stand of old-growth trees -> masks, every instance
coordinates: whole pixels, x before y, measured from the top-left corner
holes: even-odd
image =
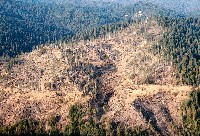
[[[64,28],[60,26],[58,26],[56,22],[51,20],[52,18],[50,14],[51,9],[50,8],[50,7],[39,5],[28,4],[23,2],[8,0],[9,1],[1,1],[0,6],[0,41],[0,56],[7,56],[13,57],[24,52],[26,52],[31,51],[31,50],[36,48],[36,46],[41,44],[50,43],[60,39],[63,35],[71,35],[72,33],[71,31],[66,28]]]
[[[58,40],[67,39],[71,39],[72,36],[77,33],[81,33],[92,28],[100,26],[105,24],[109,24],[125,20],[123,19],[123,13],[124,9],[119,6],[119,11],[112,12],[116,5],[103,5],[105,6],[97,5],[84,5],[79,5],[78,3],[72,4],[61,5],[41,4],[35,4],[19,1],[8,0],[6,1],[2,0],[0,4],[0,51],[0,56],[5,56],[7,55],[13,57],[24,52],[28,52],[35,48],[39,45],[52,43]],[[97,37],[95,30],[94,32],[94,37]],[[87,39],[87,35],[82,38]],[[104,10],[104,12],[101,11]]]
[[[104,26],[95,27],[91,29],[89,29],[80,33],[75,34],[70,41],[73,42],[75,42],[81,40],[87,41],[88,40],[94,40],[96,38],[100,37],[104,39],[105,39],[106,35],[111,35],[109,34],[114,33],[123,29],[127,27],[128,27],[129,24],[133,23],[133,20],[128,20],[130,21],[123,21],[118,23],[103,25]]]
[[[168,60],[172,60],[175,67],[176,67],[177,71],[179,74],[177,75],[179,80],[178,83],[180,84],[184,84],[198,86],[200,83],[200,41],[199,43],[200,35],[200,18],[179,18],[163,17],[159,17],[158,20],[161,26],[163,26],[167,31],[168,32],[164,33],[163,38],[160,42],[160,44],[156,46],[158,53],[161,53],[165,55],[165,56]]]
[[[198,89],[193,92],[192,92],[190,96],[190,100],[185,103],[182,107],[182,114],[181,112],[182,116],[183,126],[181,126],[185,129],[182,129],[182,134],[191,135],[200,135],[200,89]],[[180,131],[179,133],[181,133]]]
[[[65,39],[69,40],[73,35],[76,41],[78,37],[85,40],[89,38],[88,34],[90,37],[93,32],[93,39],[101,35],[105,35],[105,31],[113,32],[113,29],[121,28],[112,24],[123,21],[127,22],[129,20],[133,17],[133,15],[139,11],[143,11],[152,10],[152,14],[160,13],[165,14],[169,13],[165,10],[152,4],[143,2],[138,3],[134,3],[127,5],[121,5],[118,3],[109,3],[101,2],[97,3],[83,4],[86,2],[75,1],[70,4],[61,5],[33,3],[28,3],[24,1],[2,0],[0,4],[0,56],[7,56],[13,57],[24,52],[28,52],[35,48],[39,45],[44,44],[49,44],[59,40]],[[98,28],[99,26],[108,25],[109,23],[111,27],[102,27]],[[125,12],[127,16],[125,18]]]

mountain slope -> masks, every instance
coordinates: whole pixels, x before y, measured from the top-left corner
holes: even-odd
[[[35,49],[36,45],[48,43],[59,39],[65,35],[73,34],[70,30],[65,27],[61,27],[59,26],[51,19],[52,17],[48,14],[51,10],[46,7],[41,5],[32,5],[25,3],[8,0],[9,1],[1,1],[0,6],[0,17],[1,21],[0,32],[1,32],[0,39],[1,43],[0,52],[0,56],[4,55],[14,56],[21,53],[22,52],[31,51],[33,47]]]
[[[147,129],[152,126],[152,131],[156,134],[170,135],[174,133],[173,125],[181,126],[181,116],[179,115],[182,102],[188,99],[189,94],[193,88],[189,86],[176,86],[176,74],[171,62],[165,60],[163,56],[159,54],[154,54],[153,47],[156,42],[162,37],[163,30],[153,18],[145,21],[134,24],[113,33],[108,33],[104,36],[90,41],[80,41],[76,43],[67,44],[63,43],[59,45],[52,44],[32,52],[20,55],[18,59],[1,63],[1,72],[0,85],[2,97],[0,102],[1,110],[0,114],[2,124],[12,124],[17,120],[25,118],[32,119],[37,119],[45,123],[53,114],[60,117],[60,123],[64,126],[69,122],[68,115],[69,107],[77,102],[82,103],[85,109],[93,109],[94,114],[93,116],[99,123],[106,124],[107,120],[113,120],[121,123],[129,127],[133,125]],[[150,34],[153,37],[149,38]]]
[[[0,56],[9,56],[13,57],[24,52],[30,51],[35,48],[39,45],[53,42],[61,40],[69,41],[73,35],[89,31],[95,27],[97,27],[118,22],[121,22],[132,19],[135,13],[138,13],[138,11],[142,11],[144,16],[160,15],[169,16],[186,16],[181,13],[173,9],[169,9],[154,3],[144,1],[126,2],[122,4],[117,2],[101,1],[102,2],[84,0],[80,1],[66,1],[65,0],[66,4],[57,4],[50,2],[45,3],[41,1],[28,1],[2,0],[0,3],[0,16],[1,22],[0,33],[1,31],[0,40]]]

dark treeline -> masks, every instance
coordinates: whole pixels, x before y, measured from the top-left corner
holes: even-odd
[[[82,33],[86,34],[86,35],[91,33],[89,31],[96,27],[96,28],[110,24],[110,25],[128,20],[133,19],[134,14],[139,11],[143,11],[143,17],[150,15],[163,14],[173,16],[179,15],[173,11],[162,8],[150,3],[140,2],[129,4],[123,4],[119,3],[102,1],[103,2],[90,2],[87,4],[88,1],[71,1],[64,5],[59,5],[48,3],[44,4],[39,2],[31,3],[23,1],[7,0],[1,0],[0,4],[0,56],[8,56],[13,57],[24,52],[28,52],[36,48],[37,45],[52,43],[63,39],[67,40],[71,39],[74,34],[79,35]],[[85,38],[88,36],[84,36]]]
[[[19,1],[9,0],[8,1],[2,0],[0,3],[0,46],[0,56],[9,56],[13,57],[23,52],[30,51],[38,45],[51,43],[59,40],[66,39],[70,39],[75,33],[79,33],[83,32],[88,29],[106,24],[113,23],[124,20],[124,12],[123,8],[118,5],[109,5],[105,6],[97,5],[88,5],[82,6],[77,3],[73,4],[60,5],[46,4],[37,3],[37,4],[23,2]]]
[[[5,1],[3,0],[1,1],[0,2],[0,34],[0,56],[5,56],[7,55],[13,57],[23,52],[31,51],[32,49],[36,47],[36,45],[48,43],[58,40],[64,35],[68,35],[73,34],[70,30],[65,27],[62,27],[56,24],[51,15],[51,11],[48,7],[41,5],[35,5],[19,2],[8,0]]]
[[[179,80],[178,83],[190,85],[199,85],[200,81],[200,40],[199,42],[200,36],[200,18],[177,18],[163,17],[159,17],[159,19],[158,19],[160,23],[167,31],[168,32],[164,33],[163,38],[160,43],[157,47],[159,53],[163,53],[167,59],[172,61],[179,74],[177,75]]]

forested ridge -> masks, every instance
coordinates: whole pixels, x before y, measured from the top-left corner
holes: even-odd
[[[22,0],[1,0],[0,5],[0,117],[0,135],[66,135],[70,136],[77,135],[113,136],[166,135],[200,135],[200,129],[200,53],[200,19],[197,12],[185,13],[184,9],[178,9],[168,8],[169,5],[156,4],[149,2],[127,0],[123,2],[119,0],[110,1],[106,0],[85,0],[63,1],[64,3],[43,0],[28,1]]]
[[[167,16],[177,16],[181,15],[178,12],[160,7],[151,3],[140,2],[132,3],[125,4],[105,1],[100,2],[94,1],[89,2],[87,1],[71,1],[64,4],[56,4],[48,3],[32,2],[9,0],[2,0],[0,3],[1,34],[0,39],[1,48],[0,46],[0,56],[5,56],[7,55],[13,57],[24,52],[30,51],[36,48],[36,46],[43,44],[50,43],[65,39],[66,41],[70,39],[74,34],[86,32],[95,27],[99,27],[103,25],[114,24],[114,23],[123,22],[127,20],[133,19],[133,15],[139,11],[143,11],[143,17],[151,15],[159,14]]]
[[[15,55],[22,53],[20,52],[30,51],[37,45],[47,43],[58,40],[63,36],[61,35],[68,35],[73,33],[65,27],[61,27],[56,24],[57,23],[52,20],[52,17],[47,13],[51,10],[44,6],[40,5],[32,5],[25,3],[3,0],[0,4],[1,8],[0,12],[1,24],[1,44],[0,55],[9,56],[17,56]]]
[[[30,3],[10,0],[6,1],[2,0],[0,4],[1,8],[0,12],[1,22],[1,46],[0,55],[16,56],[22,52],[30,51],[38,45],[41,44],[50,43],[54,41],[61,40],[65,38],[70,39],[73,34],[78,32],[82,32],[87,29],[91,28],[105,24],[117,22],[124,19],[124,13],[121,13],[120,9],[113,11],[114,7],[111,7],[111,5],[103,6],[99,5],[95,6],[91,5],[90,6],[78,4],[75,2],[71,4],[63,5],[44,4],[38,3]],[[116,9],[120,8],[119,4]],[[118,14],[116,11],[120,11]]]
[[[158,53],[162,53],[165,54],[166,59],[171,60],[176,68],[179,75],[177,75],[179,80],[176,82],[183,84],[193,85],[197,85],[198,86],[200,82],[200,40],[199,42],[200,36],[200,19],[199,17],[181,18],[174,18],[166,17],[164,18],[159,18],[159,20],[162,26],[168,30],[165,34],[164,32],[163,38],[157,47]]]

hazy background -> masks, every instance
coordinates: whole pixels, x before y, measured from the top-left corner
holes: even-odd
[[[146,2],[154,4],[167,8],[180,12],[185,14],[189,13],[196,12],[200,11],[200,0],[18,0],[16,1],[21,1],[35,3],[48,3],[61,4],[78,3],[82,3],[87,5],[94,2],[98,3],[98,4],[107,2],[112,3],[128,4],[130,4],[141,1],[142,2]]]
[[[0,0],[0,56],[4,55],[14,56],[23,52],[30,51],[38,45],[50,43],[63,39],[70,39],[73,35],[84,32],[90,31],[95,27],[104,26],[102,25],[117,23],[125,20],[130,19],[139,11],[143,11],[143,18],[147,17],[145,16],[158,15],[172,17],[192,17],[200,15],[200,0]]]

